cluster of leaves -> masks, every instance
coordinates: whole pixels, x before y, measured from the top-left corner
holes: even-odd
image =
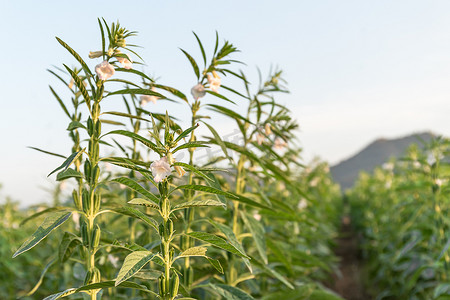
[[[18,256],[34,247],[55,229],[64,224],[64,231],[55,261],[69,270],[82,270],[83,276],[68,280],[59,293],[52,290],[48,299],[89,297],[93,299],[208,299],[276,299],[341,299],[320,284],[334,269],[335,259],[330,249],[335,235],[339,209],[339,190],[332,184],[326,164],[318,163],[303,171],[299,159],[300,150],[295,140],[296,121],[291,118],[289,109],[275,101],[276,93],[287,93],[281,71],[275,70],[253,90],[244,72],[229,68],[238,62],[229,57],[238,50],[226,40],[221,46],[217,35],[210,63],[202,43],[196,34],[203,62],[203,71],[192,55],[182,50],[192,67],[197,85],[192,90],[193,99],[176,89],[158,82],[143,72],[119,66],[133,54],[138,57],[126,40],[135,34],[113,23],[110,27],[104,20],[99,20],[103,48],[91,57],[102,57],[104,62],[96,67],[96,76],[78,53],[59,38],[59,43],[73,55],[81,67],[51,72],[70,89],[71,109],[52,87],[53,94],[70,121],[67,129],[72,142],[72,154],[66,157],[46,150],[36,149],[65,159],[61,166],[52,171],[58,181],[69,181],[74,187],[70,201],[63,207],[51,207],[38,214],[46,217],[38,229],[13,255]],[[217,116],[223,116],[236,123],[237,132],[232,141],[223,138],[211,121]],[[162,100],[175,102],[185,107],[182,121],[157,107]],[[121,96],[125,106],[124,111],[101,111],[101,104],[113,97]],[[222,84],[219,74],[243,83],[232,87]],[[206,160],[198,159],[197,152],[208,147],[213,154]],[[200,125],[209,131],[211,136],[199,137],[196,130]],[[145,98],[156,103],[152,112],[144,108]],[[177,153],[188,153],[189,161],[177,161]],[[135,77],[124,79],[109,75],[116,72]],[[65,222],[74,219],[75,223],[68,231]],[[110,73],[105,77],[97,71],[101,67]],[[183,131],[185,121],[191,125]],[[113,125],[117,128],[103,133]],[[219,86],[225,93],[217,91]]]
[[[414,145],[409,148],[406,157],[397,161],[392,161],[375,170],[373,175],[362,174],[350,194],[352,219],[361,237],[363,255],[366,261],[368,286],[373,294],[377,295],[377,299],[450,299],[450,263],[448,251],[450,240],[448,236],[450,221],[448,217],[450,210],[450,163],[450,140],[437,138],[422,147]]]

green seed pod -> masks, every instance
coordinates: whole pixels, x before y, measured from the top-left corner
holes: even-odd
[[[91,182],[91,164],[89,160],[87,159],[86,158],[84,165],[84,172],[86,181]]]
[[[93,184],[97,182],[99,177],[100,171],[100,169],[98,165],[96,165],[93,169],[91,173],[91,179],[90,183]]]
[[[99,282],[101,278],[101,275],[99,269],[94,267],[94,268],[88,271],[85,278],[84,283],[84,285],[86,285],[94,283]]]
[[[174,255],[174,250],[172,247],[169,252],[169,258],[172,263]]]
[[[93,133],[94,127],[93,120],[89,117],[87,121],[87,130],[90,137]]]
[[[100,136],[101,132],[101,121],[99,120],[98,119],[95,125],[95,136],[98,138]]]
[[[191,286],[194,280],[194,271],[192,267],[193,266],[189,266],[188,271],[188,285]]]
[[[164,224],[162,223],[160,223],[159,228],[159,235],[162,237],[164,237],[164,231],[165,233],[164,228]]]
[[[80,228],[80,231],[83,244],[86,248],[89,244],[89,237],[86,223],[84,222],[83,222]]]
[[[178,293],[179,283],[179,277],[177,273],[174,273],[174,274],[171,279],[171,286],[170,284],[171,297],[174,298],[176,297]]]
[[[101,198],[99,194],[95,193],[97,194],[94,194],[94,212],[97,213],[99,211],[101,202]]]
[[[170,240],[172,233],[173,228],[173,224],[172,220],[169,219],[166,223],[164,229],[164,238],[166,241]]]
[[[101,229],[100,228],[98,224],[96,224],[96,226],[92,234],[92,248],[94,249],[98,247],[100,242]]]
[[[163,297],[165,296],[166,290],[166,282],[165,277],[162,273],[158,280],[159,290],[160,296]]]
[[[81,209],[81,205],[80,200],[78,194],[76,190],[73,190],[72,195],[75,205],[77,209]]]
[[[89,195],[89,192],[87,190],[83,190],[82,197],[82,204],[83,210],[85,213],[89,213],[91,208],[91,203]]]

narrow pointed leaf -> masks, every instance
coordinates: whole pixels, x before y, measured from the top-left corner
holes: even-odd
[[[63,163],[62,165],[61,165],[50,173],[47,177],[58,171],[62,169],[65,170],[77,159],[81,156],[85,149],[85,148],[77,152],[72,153]]]
[[[90,103],[90,97],[81,79],[80,78],[74,71],[64,64],[64,66],[70,74],[72,78],[73,78],[76,85],[80,91],[89,109],[89,111],[91,106]]]
[[[52,231],[61,225],[66,221],[67,221],[72,214],[71,212],[56,212],[48,216],[44,221],[32,235],[28,240],[24,242],[20,248],[14,253],[13,258],[29,250],[39,243],[43,239]]]
[[[104,112],[101,114],[106,114],[118,116],[129,118],[136,119],[148,122],[150,122],[151,121],[144,118],[130,114],[126,113],[118,112],[114,111],[110,111],[108,112]]]
[[[154,151],[161,155],[161,151],[154,143],[147,139],[139,135],[129,131],[123,130],[116,130],[108,133],[106,134],[116,134],[126,136],[138,141]]]
[[[71,168],[69,168],[57,174],[56,181],[59,181],[64,180],[70,178],[83,178],[83,174]]]
[[[135,181],[134,180],[127,177],[122,177],[111,180],[114,182],[117,182],[121,184],[125,185],[131,189],[141,194],[142,195],[154,205],[159,207],[157,203],[159,202],[159,199],[152,193],[148,191]]]
[[[54,156],[60,157],[65,159],[67,158],[63,155],[47,151],[34,147],[29,146],[28,148],[41,152],[47,154]]]
[[[42,300],[54,300],[76,293],[76,288],[69,288],[71,289],[66,289],[66,290],[52,295],[48,296]]]
[[[199,256],[203,257],[206,256],[207,249],[206,247],[198,246],[197,247],[193,247],[186,250],[181,253],[177,256],[177,259],[183,257]]]
[[[60,38],[56,37],[57,41],[73,55],[76,60],[80,63],[84,71],[88,74],[92,76],[92,74],[86,63],[84,61],[79,55],[77,52],[76,52],[68,45],[63,41]]]
[[[130,204],[137,205],[141,205],[152,208],[157,209],[159,209],[159,204],[158,206],[155,202],[147,200],[148,199],[139,198],[135,198],[127,202]]]
[[[199,68],[194,58],[190,55],[184,50],[180,48],[181,51],[183,52],[190,62],[198,79],[200,78],[200,75]]]
[[[258,252],[263,260],[264,264],[268,264],[267,251],[266,247],[265,232],[264,228],[260,222],[259,222],[251,216],[247,216],[244,212],[241,211],[241,215],[245,225],[250,231],[254,240]]]
[[[176,162],[172,165],[176,166],[180,166],[191,171],[200,176],[206,180],[208,181],[212,181],[212,179],[210,178],[204,173],[193,166],[190,165],[185,163],[180,162]]]
[[[172,153],[175,153],[180,150],[188,148],[206,147],[210,147],[209,146],[204,144],[207,142],[196,141],[194,142],[189,142],[179,146],[173,150],[172,149]]]
[[[76,292],[86,291],[99,289],[103,289],[112,288],[116,287],[115,282],[116,281],[105,281],[103,282],[95,283],[83,286],[77,289]],[[157,295],[156,293],[148,289],[143,285],[137,284],[138,283],[124,281],[117,285],[118,287],[136,289],[144,292],[149,293],[155,296]]]
[[[69,118],[71,117],[70,114],[67,109],[61,98],[59,96],[53,89],[50,85],[49,87],[52,93],[58,102],[65,113]]]
[[[117,94],[124,95],[128,94],[133,95],[146,95],[155,96],[161,99],[165,99],[167,98],[163,95],[159,93],[153,91],[149,89],[122,89],[124,90],[120,90],[113,92],[112,92],[106,95],[105,97],[113,95],[119,95]]]
[[[224,271],[222,266],[221,265],[219,260],[213,259],[209,257],[206,257],[206,258],[209,262],[219,273],[224,274]]]
[[[124,207],[113,208],[112,210],[118,213],[134,217],[141,220],[148,225],[152,227],[157,231],[158,231],[158,223],[157,221],[138,210],[128,206],[122,206]]]
[[[213,194],[222,195],[232,199],[236,199],[239,198],[235,195],[228,192],[223,191],[212,187],[200,185],[195,185],[191,184],[193,185],[184,185],[178,186],[175,190],[179,189],[183,189],[194,190],[208,193]]]
[[[211,284],[210,282],[209,286],[226,300],[254,300],[254,298],[242,290],[238,288],[231,286],[223,284]]]

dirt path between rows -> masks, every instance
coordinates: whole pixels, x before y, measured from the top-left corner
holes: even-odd
[[[352,228],[350,218],[347,216],[343,216],[340,232],[335,251],[336,256],[340,259],[339,267],[341,274],[335,275],[334,278],[334,283],[330,288],[347,300],[368,300],[373,299],[365,291],[362,279],[363,276],[362,271],[362,263],[359,251],[358,242],[355,233]]]

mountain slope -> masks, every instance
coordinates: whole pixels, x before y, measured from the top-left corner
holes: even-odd
[[[333,179],[341,185],[342,190],[344,190],[352,187],[354,182],[357,178],[360,171],[372,172],[376,166],[382,165],[392,157],[401,157],[404,153],[408,146],[414,143],[421,145],[420,139],[428,143],[434,135],[429,132],[424,132],[410,135],[405,137],[394,139],[378,139],[372,143],[355,155],[345,160],[330,168]]]

